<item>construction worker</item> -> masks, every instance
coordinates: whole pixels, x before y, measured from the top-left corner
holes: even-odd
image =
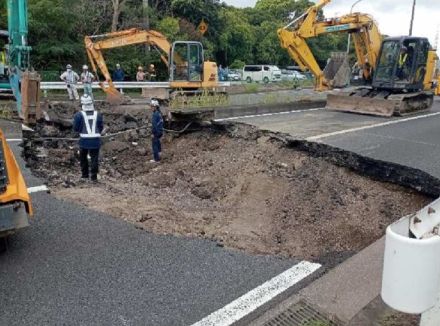
[[[160,162],[161,144],[161,138],[163,135],[163,120],[158,100],[152,99],[150,103],[151,109],[153,110],[152,117],[152,143],[153,159],[149,162],[156,163]]]
[[[125,74],[119,63],[117,65],[116,63],[116,68],[113,73],[112,77],[113,81],[117,82],[121,82],[124,81],[125,77]],[[123,94],[123,90],[122,88],[119,90],[121,94]]]
[[[79,97],[76,85],[80,78],[76,72],[72,70],[72,67],[69,63],[66,67],[66,71],[60,76],[60,79],[64,81],[66,84],[67,89],[70,101],[71,100],[79,100]]]
[[[1,76],[5,75],[6,61],[6,52],[5,50],[1,50],[0,53],[0,76]]]
[[[13,94],[16,99],[16,104],[17,112],[20,118],[23,118],[22,107],[22,101],[20,85],[21,79],[21,74],[18,68],[17,67],[13,67],[9,69],[9,78],[10,84]]]
[[[83,71],[81,74],[81,82],[83,83],[84,89],[84,94],[86,94],[93,98],[92,88],[92,84],[95,78],[93,74],[90,71],[89,73],[88,67],[87,65],[83,65]]]
[[[136,76],[136,81],[141,82],[139,81],[144,81],[145,79],[145,75],[146,75],[144,71],[142,66],[139,66],[138,69]]]
[[[89,164],[88,157],[90,156],[91,163],[90,174],[90,178],[93,182],[97,182],[97,177],[99,170],[99,152],[101,145],[101,134],[103,130],[103,116],[95,110],[92,98],[88,94],[84,94],[81,98],[82,111],[76,113],[74,117],[73,126],[74,131],[80,134],[79,146],[80,148],[80,164],[83,179],[89,179]]]
[[[408,52],[407,47],[403,46],[400,51],[399,58],[398,58],[397,77],[400,79],[405,79],[406,77],[405,68],[407,64],[408,56]]]
[[[150,64],[149,67],[148,71],[149,81],[155,81],[156,79],[156,70],[154,64]]]

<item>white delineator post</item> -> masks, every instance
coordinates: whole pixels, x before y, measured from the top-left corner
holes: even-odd
[[[384,265],[381,294],[384,302],[396,310],[412,314],[422,314],[421,326],[440,326],[440,198],[415,214],[407,216],[392,224],[387,229],[385,246]]]

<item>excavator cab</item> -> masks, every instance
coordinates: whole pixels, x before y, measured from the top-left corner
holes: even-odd
[[[189,82],[202,82],[204,56],[203,45],[199,42],[188,42],[178,41],[173,43],[171,51],[171,57],[172,59],[170,67],[170,81]]]
[[[427,68],[428,55],[430,48],[429,42],[426,38],[414,37],[398,37],[396,38],[388,38],[384,40],[382,44],[376,69],[373,79],[372,87],[378,88],[395,92],[400,92],[405,90],[410,91],[419,91],[424,89],[424,79]]]
[[[199,42],[187,41],[177,41],[172,44],[171,51],[171,58],[169,66],[169,71],[171,87],[173,89],[180,89],[190,93],[196,90],[201,91],[218,87],[218,70],[215,62],[205,61],[203,45]]]
[[[436,62],[438,58],[435,51],[431,47],[427,38],[404,36],[400,37],[387,38],[382,42],[374,73],[371,87],[362,87],[346,92],[333,93],[328,95],[326,108],[333,110],[382,116],[389,117],[393,115],[401,116],[429,109],[433,103],[433,81]]]

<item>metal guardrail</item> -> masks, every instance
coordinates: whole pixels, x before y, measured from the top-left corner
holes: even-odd
[[[170,87],[170,82],[114,82],[115,87],[118,89],[132,89],[153,88],[166,88]],[[66,84],[63,82],[41,82],[40,87],[43,91],[52,90],[62,90],[66,89]],[[219,87],[228,87],[232,84],[229,82],[219,82]],[[97,81],[92,84],[92,88],[96,89],[100,88],[100,87]],[[80,82],[75,86],[79,89],[83,89],[83,86]],[[107,86],[107,82],[103,85]]]

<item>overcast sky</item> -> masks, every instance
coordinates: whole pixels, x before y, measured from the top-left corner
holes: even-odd
[[[365,12],[371,14],[378,22],[381,33],[393,36],[407,35],[409,32],[409,27],[412,4],[413,0],[363,0],[355,6],[353,11]],[[417,0],[416,13],[414,22],[413,35],[428,37],[434,46],[436,32],[440,27],[440,0]],[[334,0],[324,8],[325,17],[330,17],[339,16],[349,12],[351,5],[356,1],[338,0]],[[251,7],[255,5],[256,0],[223,0],[228,4],[239,7]]]

